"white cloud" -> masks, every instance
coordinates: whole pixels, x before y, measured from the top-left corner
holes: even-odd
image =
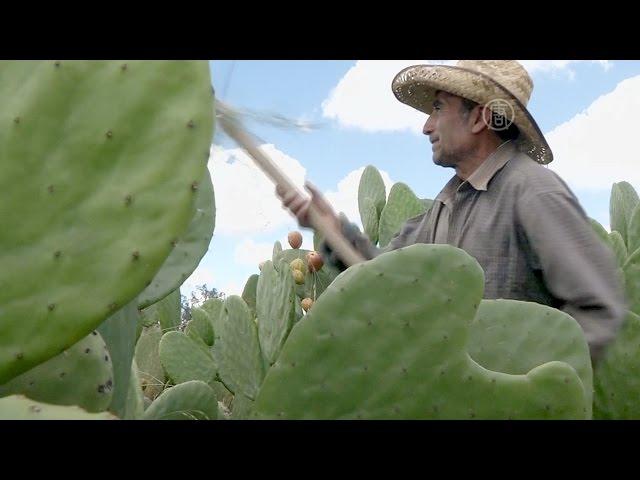
[[[613,183],[625,180],[634,185],[640,185],[640,169],[636,152],[637,121],[636,112],[640,110],[640,75],[620,82],[613,91],[596,99],[587,109],[545,135],[554,154],[554,159],[549,168],[557,172],[575,189],[579,188],[594,190],[610,189]]]
[[[571,67],[576,64],[586,62],[598,64],[607,72],[612,67],[612,63],[607,60],[591,60],[587,61],[581,60],[519,60],[520,63],[526,68],[530,75],[534,76],[535,74],[544,73],[555,74],[562,73],[566,75],[571,79],[575,79],[575,72]]]
[[[194,291],[196,286],[206,284],[208,289],[215,287],[217,288],[215,284],[215,277],[212,270],[201,263],[200,264],[180,287],[181,294],[186,296],[189,298],[192,291]]]
[[[426,63],[420,60],[410,61],[358,61],[339,82],[322,105],[322,110],[325,117],[336,119],[340,125],[347,127],[356,127],[370,132],[379,131],[391,131],[407,129],[420,132],[426,118],[424,114],[408,107],[397,101],[391,90],[391,84],[394,77],[399,71],[408,66]]]
[[[258,265],[265,260],[270,260],[272,257],[273,248],[275,241],[271,243],[259,243],[249,238],[246,238],[235,247],[234,254],[234,261],[240,264],[255,267],[257,273],[258,269]]]
[[[391,83],[396,74],[408,66],[419,64],[443,64],[454,65],[457,61],[422,60],[406,61],[393,60],[395,61],[358,61],[337,84],[322,104],[323,116],[337,121],[340,126],[360,129],[367,132],[408,130],[417,134],[421,134],[426,115],[397,101],[391,90]],[[521,62],[532,76],[540,74],[557,74],[561,72],[574,79],[575,73],[570,67],[580,61],[572,60],[522,60]],[[611,62],[606,61],[590,61],[598,64],[607,71],[611,66]]]
[[[275,187],[271,180],[260,170],[242,149],[225,149],[213,145],[209,162],[216,198],[216,234],[235,235],[262,233],[273,231],[291,222],[291,215],[283,209],[280,201],[275,194]],[[300,163],[269,144],[260,146],[301,190],[307,170]]]
[[[358,207],[358,190],[360,179],[365,168],[365,166],[351,172],[338,183],[338,190],[325,192],[327,199],[332,205],[337,212],[342,212],[354,223],[362,228]],[[384,182],[387,196],[393,184],[387,172],[379,170]]]
[[[243,282],[242,284],[236,281],[229,281],[226,283],[222,284],[218,290],[225,293],[226,297],[233,295],[241,296],[244,289],[245,284]]]

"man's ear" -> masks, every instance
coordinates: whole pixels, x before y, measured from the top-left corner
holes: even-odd
[[[475,134],[479,133],[490,126],[492,111],[484,106],[478,106],[470,112],[469,119],[471,123],[471,131]]]

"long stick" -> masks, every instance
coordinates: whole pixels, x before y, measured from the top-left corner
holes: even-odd
[[[240,145],[276,185],[282,185],[285,189],[297,191],[302,194],[296,186],[258,146],[254,138],[243,129],[227,115],[223,113],[218,118],[220,125],[230,137]],[[335,225],[322,216],[312,202],[309,207],[309,221],[314,229],[320,233],[344,263],[348,266],[365,261],[364,257],[351,245],[339,230],[335,228]],[[219,106],[218,111],[224,110]]]

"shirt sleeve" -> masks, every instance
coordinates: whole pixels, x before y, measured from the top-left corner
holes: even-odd
[[[561,302],[560,309],[573,317],[582,327],[594,361],[599,359],[605,347],[614,339],[626,313],[626,307],[623,286],[613,253],[594,232],[583,209],[572,194],[560,191],[530,194],[520,198],[517,204],[517,219],[533,254],[532,267],[540,270],[547,289]]]
[[[369,260],[383,253],[410,245],[409,238],[419,225],[422,215],[409,219],[403,226],[399,233],[393,237],[387,246],[380,248],[374,245],[366,235],[361,232],[357,225],[351,223],[345,215],[341,213],[340,218],[342,226],[342,233],[353,246],[365,259]],[[344,271],[347,267],[327,243],[323,240],[320,244],[319,252],[325,262],[336,268],[340,271]]]

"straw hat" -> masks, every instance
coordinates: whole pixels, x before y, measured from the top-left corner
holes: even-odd
[[[397,74],[392,83],[392,90],[399,101],[427,114],[431,114],[436,91],[441,90],[479,103],[504,116],[507,122],[513,122],[520,129],[520,135],[515,142],[519,149],[538,163],[547,164],[553,160],[552,152],[537,124],[526,107],[533,89],[533,82],[524,67],[514,60],[461,60],[455,66],[437,65],[417,65],[406,68]]]

